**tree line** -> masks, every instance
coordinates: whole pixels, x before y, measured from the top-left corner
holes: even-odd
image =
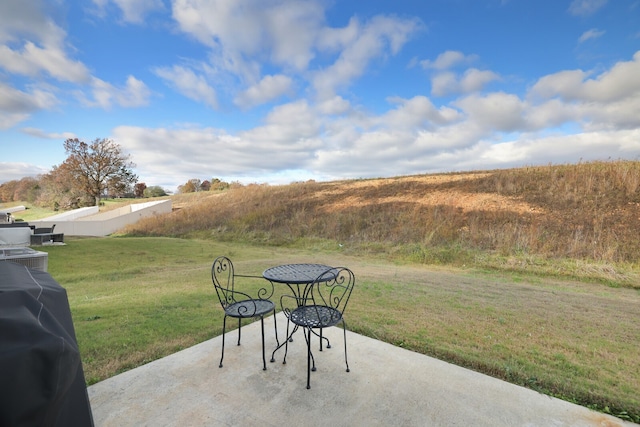
[[[199,179],[192,179],[188,180],[185,184],[179,186],[178,189],[179,193],[190,193],[202,191],[218,191],[227,189],[232,185],[228,183],[214,177],[211,181],[206,180],[202,181]]]
[[[86,206],[99,206],[103,198],[136,197],[134,198],[166,196],[168,192],[159,186],[148,186],[143,182],[138,182],[138,177],[133,171],[135,164],[130,160],[130,156],[124,153],[119,145],[110,139],[96,139],[90,144],[75,138],[64,141],[65,153],[69,156],[59,165],[54,166],[50,172],[36,177],[26,177],[19,180],[13,180],[0,184],[0,202],[22,201],[32,203],[37,206],[48,207],[57,210],[73,209]],[[178,188],[179,192],[186,193],[199,191],[220,190],[228,188],[229,184],[217,179],[201,181],[197,179],[191,179]]]

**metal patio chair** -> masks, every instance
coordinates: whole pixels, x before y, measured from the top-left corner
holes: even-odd
[[[271,282],[264,280],[262,276],[252,276],[235,274],[233,264],[229,258],[222,256],[215,259],[211,272],[213,284],[224,313],[222,344],[222,353],[219,366],[222,369],[223,363],[225,342],[226,324],[227,317],[238,318],[238,346],[240,346],[242,319],[260,318],[262,335],[262,348],[263,370],[266,370],[264,320],[264,316],[273,312],[276,341],[278,341],[275,311],[275,304],[270,300],[274,292],[274,287]],[[262,279],[263,284],[251,287],[243,280],[243,285],[239,286],[236,282],[236,278]]]
[[[318,335],[320,339],[320,351],[322,351],[322,329],[342,323],[343,330],[346,372],[350,371],[347,357],[346,324],[344,317],[344,313],[355,283],[355,274],[347,268],[341,267],[329,269],[306,287],[302,300],[285,294],[281,298],[282,309],[288,319],[287,330],[287,337],[289,333],[289,322],[304,329],[307,348],[307,389],[310,389],[310,380],[311,370],[315,371],[315,361],[311,349],[311,333]],[[313,368],[310,366],[313,358]],[[315,330],[320,330],[317,334]]]

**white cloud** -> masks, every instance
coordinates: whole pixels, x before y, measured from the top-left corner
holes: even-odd
[[[190,69],[176,65],[171,68],[157,68],[154,70],[155,74],[164,79],[167,84],[188,98],[206,105],[214,109],[218,109],[218,103],[215,89],[208,84],[206,79],[201,75],[197,75]]]
[[[170,128],[117,127],[111,132],[139,165],[139,175],[150,185],[174,186],[194,177],[208,179],[215,175],[227,180],[244,180],[259,177],[303,175],[328,179],[408,174],[461,169],[481,169],[549,162],[549,153],[558,153],[553,161],[576,161],[594,153],[614,157],[619,153],[640,155],[637,130],[640,126],[640,51],[631,60],[611,65],[606,71],[566,70],[541,77],[526,94],[487,91],[488,85],[502,78],[496,72],[468,67],[479,57],[452,50],[420,63],[432,79],[431,96],[450,96],[439,105],[420,88],[406,98],[388,97],[389,105],[370,112],[340,91],[367,72],[374,64],[396,54],[421,27],[420,21],[381,15],[367,20],[353,18],[342,27],[328,28],[324,18],[324,3],[317,1],[284,2],[277,0],[175,0],[172,11],[181,31],[205,45],[207,62],[182,57],[182,64],[152,69],[155,74],[182,95],[217,110],[220,96],[229,94],[236,104],[248,108],[289,95],[294,100],[272,108],[262,121],[230,134],[222,130],[195,125]],[[13,73],[35,78],[43,75],[73,83],[88,79],[84,95],[78,95],[85,105],[106,108],[147,105],[152,93],[143,81],[131,76],[120,85],[90,76],[83,64],[69,55],[64,32],[58,26],[34,30],[19,28],[9,31],[0,26],[0,57]],[[33,112],[59,105],[55,95],[62,92],[40,84],[18,89],[0,83],[0,127],[8,128],[29,118]],[[103,7],[119,6],[130,22],[151,12],[156,2],[127,2],[132,9],[128,16],[121,0],[93,0]],[[65,138],[69,133],[48,133],[38,128],[24,127],[21,132],[41,138]],[[597,10],[595,3],[573,2],[574,10]],[[587,136],[560,136],[567,128],[583,130]],[[581,36],[583,42],[604,34],[593,28]],[[300,98],[295,98],[294,86],[312,85]],[[65,66],[77,69],[65,77],[56,73]],[[33,18],[31,24],[50,25],[48,19]],[[21,43],[17,34],[32,37]],[[0,15],[0,24],[9,23]]]
[[[632,61],[619,62],[613,66],[610,70],[601,74],[595,79],[588,80],[584,82],[584,92],[583,97],[587,100],[606,102],[614,101],[630,97],[636,97],[640,96],[640,50],[634,56]]]
[[[182,183],[195,175],[213,173],[221,167],[222,172],[234,167],[230,161],[235,153],[235,138],[224,134],[224,132],[209,128],[189,129],[171,129],[161,128],[153,129],[131,126],[118,126],[112,132],[112,136],[135,160],[144,180],[148,180],[150,176],[166,175],[157,185],[171,181],[175,184]],[[176,176],[177,182],[171,178],[172,174]],[[182,181],[181,175],[187,178]],[[194,158],[193,153],[199,153]],[[234,173],[239,171],[233,168]]]
[[[590,73],[579,70],[565,71],[545,76],[538,80],[531,90],[531,94],[550,98],[556,96],[568,101],[603,102],[613,102],[632,97],[636,98],[640,96],[640,50],[634,54],[633,61],[622,61],[617,63],[609,70],[600,74],[596,78],[588,79]]]
[[[5,130],[10,128],[21,122],[26,120],[29,118],[29,114],[16,112],[9,112],[0,110],[0,130]]]
[[[27,163],[5,162],[0,162],[0,184],[14,180],[19,180],[26,177],[36,177],[39,175],[50,172],[47,168]]]
[[[38,138],[47,139],[65,140],[78,137],[74,133],[70,132],[55,133],[47,132],[41,129],[29,127],[21,128],[21,132]]]
[[[145,84],[145,83],[133,76],[128,75],[125,88],[117,92],[117,102],[120,106],[129,108],[145,106],[148,105],[149,99],[151,92]]]
[[[301,137],[293,141],[285,140],[277,131],[281,129],[286,131],[286,123],[278,122],[282,117],[274,118],[275,122],[235,136],[214,128],[149,129],[137,127],[120,126],[113,130],[112,134],[115,140],[129,152],[138,165],[137,172],[143,181],[150,185],[159,185],[172,189],[192,178],[208,179],[215,177],[228,181],[257,182],[264,182],[270,174],[283,175],[282,170],[307,169],[307,165],[314,155],[315,150],[320,146],[318,141]],[[257,181],[255,177],[263,177]]]
[[[245,108],[263,104],[276,99],[285,94],[292,93],[292,86],[293,82],[290,77],[283,75],[267,75],[260,82],[244,91],[235,98],[235,104]]]
[[[369,176],[372,172],[378,176],[425,172],[431,163],[430,158],[440,151],[469,147],[490,131],[470,121],[462,122],[463,114],[449,107],[436,109],[426,97],[416,97],[411,99],[392,99],[396,106],[380,116],[357,119],[346,101],[336,98],[315,108],[303,101],[294,102],[273,109],[266,118],[263,125],[230,135],[212,128],[148,129],[120,127],[113,131],[115,136],[144,168],[138,172],[148,183],[151,176],[155,182],[170,182],[172,178],[176,185],[194,177],[207,177],[212,174],[225,179],[247,181],[259,176],[260,182],[301,174],[307,178],[326,179]],[[430,133],[424,131],[425,122],[439,122]],[[318,116],[319,111],[337,114],[339,116]],[[175,158],[191,159],[175,163]],[[193,152],[199,152],[197,158],[188,154]],[[371,129],[364,131],[363,124]]]
[[[579,38],[578,43],[582,43],[588,40],[598,38],[602,36],[606,33],[606,31],[595,29],[590,29],[583,33]]]
[[[164,9],[164,5],[162,0],[114,0],[122,10],[126,21],[138,23],[142,22],[145,16],[150,12]]]
[[[123,15],[123,21],[138,24],[143,23],[145,16],[152,12],[159,10],[164,10],[163,0],[93,0],[93,2],[98,8],[98,14],[102,16],[106,14],[105,8],[106,9],[110,1],[112,1],[121,11]]]
[[[0,6],[0,67],[12,74],[18,74],[33,77],[45,73],[60,81],[68,81],[78,83],[87,81],[90,76],[84,64],[68,57],[65,44],[66,33],[59,26],[43,13],[43,4],[38,1],[21,2],[17,1],[1,1]]]
[[[442,96],[446,95],[450,93],[457,93],[459,90],[459,84],[457,76],[454,72],[442,72],[435,75],[431,78],[431,93],[436,96]]]
[[[173,5],[173,16],[180,29],[211,49],[210,64],[220,81],[233,81],[245,87],[244,91],[236,97],[236,103],[243,106],[254,105],[260,102],[267,82],[262,75],[262,68],[275,67],[272,75],[295,75],[304,79],[310,76],[312,83],[320,97],[328,99],[333,97],[337,89],[344,87],[363,74],[372,60],[397,53],[420,25],[419,20],[377,16],[363,23],[354,18],[343,28],[326,27],[323,2],[311,0],[293,2],[276,0],[239,0],[232,2],[220,0],[176,0]],[[320,52],[323,59],[312,66],[312,62]],[[223,89],[233,91],[232,85],[226,84]]]
[[[400,135],[380,132],[364,134],[352,149],[319,152],[312,166],[311,171],[337,171],[329,179],[357,178],[379,176],[392,176],[453,171],[458,170],[488,170],[496,168],[518,167],[533,165],[546,165],[551,161],[556,164],[571,163],[609,158],[634,156],[640,153],[640,130],[636,129],[624,131],[596,132],[573,135],[528,138],[524,135],[518,139],[504,142],[480,139],[471,139],[477,136],[467,124],[463,128],[457,127],[454,132],[423,133],[413,139]],[[553,153],[553,157],[550,161],[549,153]],[[462,136],[466,131],[467,137]]]
[[[578,98],[582,90],[582,85],[584,80],[588,74],[581,70],[567,70],[544,76],[537,81],[531,90],[531,94],[547,98],[550,98],[559,95],[566,99],[571,100]]]
[[[420,158],[427,158],[443,152],[452,152],[472,146],[487,135],[487,130],[481,127],[476,123],[468,120],[461,120],[449,126],[445,126],[429,130],[423,130],[418,132],[415,136],[415,146],[418,151],[415,155]]]
[[[265,182],[270,175],[281,179],[297,170],[308,170],[323,142],[320,136],[322,132],[322,122],[312,107],[302,100],[274,108],[266,117],[263,125],[231,135],[214,128],[186,127],[175,129],[150,129],[137,127],[121,126],[113,130],[112,137],[130,153],[138,166],[136,171],[147,185],[159,185],[174,188],[192,178],[209,179],[213,176],[229,181],[256,182]]]
[[[24,1],[12,1],[0,2],[0,67],[9,77],[12,86],[0,85],[0,92],[4,95],[0,101],[0,127],[6,129],[28,119],[34,111],[52,108],[60,104],[54,93],[58,95],[75,94],[85,105],[101,107],[107,109],[115,105],[123,107],[137,107],[147,105],[151,92],[143,82],[132,76],[128,77],[125,84],[119,87],[93,76],[83,62],[73,58],[70,54],[74,47],[68,44],[67,34],[52,18],[61,6],[61,2],[46,2],[38,0]],[[155,2],[117,0],[121,5],[134,8]],[[58,82],[66,83],[62,86],[54,87]],[[91,95],[84,95],[85,90]]]
[[[361,31],[361,22],[355,17],[351,17],[349,23],[344,27],[326,27],[322,28],[318,35],[317,45],[319,50],[331,52],[340,52],[344,47],[352,44],[358,38]]]
[[[479,91],[483,89],[485,85],[493,81],[501,79],[499,75],[491,71],[485,70],[479,70],[475,68],[470,68],[460,77],[453,72],[442,72],[435,74],[432,78],[432,94],[436,96],[443,96],[451,94],[464,94]]]
[[[640,128],[640,96],[636,96],[610,102],[601,103],[593,102],[586,102],[576,107],[586,130],[605,130],[628,129]]]
[[[343,98],[339,96],[332,97],[334,98],[324,100],[318,104],[316,108],[320,114],[325,115],[338,115],[345,114],[352,108],[349,102]]]
[[[553,99],[535,103],[527,102],[523,116],[527,124],[527,130],[537,131],[547,129],[554,129],[561,126],[566,123],[580,123],[583,117],[578,106],[572,103],[566,103],[558,99]]]
[[[523,117],[527,105],[515,95],[499,92],[484,95],[472,95],[458,100],[454,103],[467,115],[469,121],[475,123],[479,127],[488,131],[507,132],[526,130],[526,123]]]
[[[455,94],[466,94],[481,91],[488,83],[502,79],[497,73],[487,70],[480,70],[476,68],[468,68],[461,74],[453,69],[463,65],[469,64],[478,60],[478,55],[466,55],[459,51],[445,51],[437,56],[435,60],[423,60],[419,62],[424,70],[433,70],[431,77],[431,94],[435,96],[445,96]]]
[[[297,70],[305,70],[314,56],[313,47],[316,42],[317,34],[324,21],[324,12],[320,3],[312,1],[300,1],[296,2],[280,2],[274,7],[270,7],[266,16],[269,36],[272,40],[273,51],[270,58],[274,63],[292,66]]]
[[[445,51],[439,55],[434,61],[428,60],[420,61],[420,65],[425,69],[446,70],[462,64],[467,64],[477,60],[477,55],[465,55],[461,52],[457,51]]]
[[[457,119],[458,115],[456,111],[449,108],[443,107],[439,111],[427,97],[421,96],[417,96],[411,99],[391,99],[390,101],[399,104],[397,108],[389,111],[375,120],[389,129],[407,130],[426,129],[432,128],[436,125],[444,125]]]
[[[267,146],[275,150],[289,150],[293,147],[296,151],[302,147],[311,148],[317,144],[317,140],[322,128],[322,120],[305,100],[300,100],[273,108],[264,120],[265,124],[239,134],[244,139],[252,141],[256,146],[261,147]]]
[[[522,165],[524,161],[528,164],[544,164],[549,162],[549,152],[554,154],[553,164],[574,163],[581,159],[585,161],[606,159],[612,157],[621,156],[628,153],[640,152],[640,131],[636,130],[601,132],[588,132],[571,135],[562,135],[531,139],[525,137],[518,140],[484,146],[480,146],[482,153],[478,153],[483,162],[488,162],[495,167],[508,167],[514,165]]]
[[[501,79],[499,75],[491,71],[487,70],[480,70],[473,68],[466,70],[460,82],[460,88],[462,93],[467,93],[483,89],[485,85],[493,81]]]
[[[231,2],[223,0],[176,0],[173,5],[173,16],[182,31],[191,35],[204,44],[222,52],[221,57],[233,58],[233,62],[245,61],[250,56],[257,55],[276,64],[292,66],[296,69],[305,69],[313,56],[312,47],[315,41],[316,34],[324,20],[324,14],[320,2],[314,1],[284,2],[277,0],[238,0]]]
[[[13,50],[7,46],[0,46],[0,66],[10,73],[26,75],[33,77],[44,71],[51,76],[60,81],[68,81],[76,83],[86,82],[89,77],[89,73],[83,63],[69,59],[63,51],[58,46],[47,46],[42,48],[37,46],[31,42],[26,42],[23,47],[22,51]]]
[[[604,6],[605,6],[608,0],[573,0],[568,9],[569,13],[575,16],[586,16],[591,15],[597,11]]]
[[[328,99],[334,96],[337,89],[348,84],[354,79],[362,75],[372,60],[386,54],[387,49],[393,54],[397,53],[413,32],[417,31],[421,24],[416,20],[404,20],[382,16],[376,16],[371,21],[364,25],[359,24],[356,20],[352,20],[349,25],[356,28],[349,31],[349,37],[340,37],[339,40],[346,43],[336,61],[331,65],[316,73],[313,79],[313,84],[320,99]],[[335,39],[331,42],[337,43]]]
[[[7,85],[0,83],[0,129],[7,129],[29,118],[31,114],[37,111],[51,108],[58,104],[58,100],[51,92],[35,87],[30,88],[30,92],[24,92]]]
[[[45,108],[49,108],[56,104],[57,102],[56,98],[49,92],[41,90],[37,88],[33,88],[29,93],[21,91],[4,84],[0,83],[0,111],[29,112]]]
[[[126,141],[128,150],[142,167],[139,173],[146,181],[180,184],[191,178],[208,178],[211,174],[227,180],[246,182],[272,182],[292,176],[319,179],[337,179],[400,175],[457,170],[487,169],[538,164],[576,162],[582,160],[640,156],[640,90],[637,81],[639,52],[632,61],[622,61],[595,77],[584,71],[566,71],[542,77],[524,98],[506,92],[476,93],[460,96],[447,105],[436,107],[428,97],[390,98],[387,111],[377,115],[360,110],[338,95],[314,105],[302,100],[274,107],[260,125],[231,134],[212,128],[150,129],[120,127],[113,131],[119,141]],[[582,133],[566,134],[565,127],[581,128]],[[186,159],[176,163],[175,158]]]
[[[49,45],[61,45],[66,35],[64,31],[51,20],[43,11],[43,2],[38,0],[26,1],[14,1],[9,0],[0,2],[0,43],[5,43],[8,41],[15,41],[24,38],[33,38],[39,43]]]
[[[91,99],[87,98],[84,94],[78,91],[76,95],[83,104],[90,107],[98,107],[106,110],[111,109],[114,105],[127,108],[140,107],[148,104],[151,93],[147,86],[141,81],[132,76],[128,76],[125,86],[117,87],[100,79],[93,77],[91,85]]]

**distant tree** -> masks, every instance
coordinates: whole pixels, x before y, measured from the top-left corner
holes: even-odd
[[[204,180],[200,185],[200,190],[203,191],[209,191],[211,187],[211,185],[210,181],[206,180]]]
[[[17,182],[18,181],[13,180],[0,184],[0,202],[8,202],[13,201],[13,196]]]
[[[65,152],[69,155],[62,165],[73,178],[73,182],[80,186],[82,191],[91,198],[96,206],[100,205],[101,199],[107,191],[117,195],[125,194],[137,180],[137,176],[133,173],[132,168],[136,166],[129,160],[129,156],[123,153],[120,146],[110,139],[95,139],[90,145],[75,138],[64,141]]]
[[[83,190],[82,182],[72,173],[67,164],[63,163],[60,165],[54,166],[50,172],[40,177],[41,192],[36,204],[42,206],[51,206],[54,210],[63,209],[69,209],[91,205],[93,201]]]
[[[136,183],[134,187],[134,194],[136,198],[140,198],[144,197],[144,193],[147,188],[146,184],[144,183]]]
[[[217,178],[212,178],[210,186],[210,190],[224,190],[229,188],[230,184],[223,181]]]
[[[190,193],[199,191],[201,183],[202,182],[198,179],[190,179],[190,180],[185,183],[185,184],[178,187],[178,191],[181,193]]]
[[[178,193],[182,194],[195,192],[195,188],[193,186],[190,182],[191,181],[187,181],[186,183],[177,187]]]
[[[14,201],[14,197],[18,184],[18,180],[12,180],[4,183],[0,185],[0,202],[9,202]]]
[[[107,181],[106,192],[111,198],[117,198],[126,197],[130,198],[135,197],[132,186],[130,181],[118,178],[116,179],[110,179]],[[137,179],[137,175],[134,180]]]
[[[14,180],[3,183],[0,187],[0,202],[21,201],[34,203],[38,196],[40,191],[40,187],[38,179],[31,177],[25,177],[19,180]]]
[[[38,196],[40,191],[40,186],[38,180],[32,177],[25,177],[19,181],[14,193],[14,201],[23,201],[31,203],[34,203]]]
[[[144,191],[144,197],[150,198],[151,197],[160,197],[165,196],[168,194],[167,193],[162,187],[158,186],[149,186],[151,187],[147,187]]]
[[[192,184],[191,185],[195,192],[200,191],[201,187],[201,180],[196,178],[195,178],[188,181]]]

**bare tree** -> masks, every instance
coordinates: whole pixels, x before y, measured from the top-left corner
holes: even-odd
[[[82,187],[82,191],[93,199],[97,207],[100,203],[102,196],[107,189],[115,190],[121,192],[127,189],[137,181],[137,177],[131,170],[136,165],[129,161],[129,156],[123,153],[120,146],[110,139],[96,139],[90,145],[75,138],[64,141],[65,152],[70,156],[62,163]]]

